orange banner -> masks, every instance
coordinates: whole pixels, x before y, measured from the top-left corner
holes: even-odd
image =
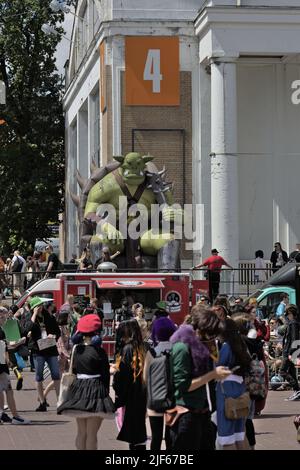
[[[125,42],[125,60],[126,70],[125,74],[126,86],[126,105],[177,106],[180,104],[180,92],[179,41],[179,37],[154,37],[126,37]]]

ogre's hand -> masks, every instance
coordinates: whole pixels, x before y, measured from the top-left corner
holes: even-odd
[[[167,207],[163,208],[162,213],[163,220],[166,222],[173,222],[176,220],[183,220],[183,217],[184,213],[183,209],[175,209],[171,206],[165,206]]]
[[[102,230],[101,230],[106,239],[110,241],[113,244],[119,244],[122,239],[123,241],[123,237],[120,231],[117,230],[114,226],[107,222],[106,223],[102,225]]]

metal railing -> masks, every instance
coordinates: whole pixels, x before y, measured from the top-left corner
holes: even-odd
[[[270,278],[272,274],[271,264],[267,265],[266,269],[255,269],[254,263],[250,262],[240,262],[238,269],[222,269],[220,273],[220,281],[219,290],[220,294],[225,294],[232,297],[243,296],[248,296],[256,290]],[[27,288],[32,286],[36,282],[44,278],[46,273],[44,269],[38,272],[25,271],[21,273],[17,272],[12,272],[0,274],[0,287],[3,295],[11,297],[13,303]],[[100,273],[97,270],[85,271],[78,270],[78,265],[66,265],[64,270],[51,271],[50,277],[54,277],[58,274],[74,272],[91,272]],[[195,270],[182,270],[181,272],[191,273],[193,279],[207,279],[207,269],[202,268]],[[121,273],[128,272],[128,270],[118,270],[117,273]],[[256,276],[259,272],[261,274],[258,281]],[[154,269],[152,272],[156,272]]]
[[[272,264],[269,262],[266,263],[266,269],[256,269],[255,266],[255,262],[247,261],[240,261],[239,264],[239,284],[244,285],[254,285],[258,283],[255,279],[255,272],[261,271],[264,272],[266,282],[272,275]]]
[[[0,287],[1,291],[0,300],[6,298],[12,298],[12,304],[14,304],[16,300],[22,296],[25,290],[29,288],[42,279],[46,276],[46,270],[42,267],[39,271],[33,272],[34,271],[14,272],[8,272],[0,274]],[[48,277],[56,277],[56,275],[64,272],[69,273],[73,271],[77,271],[77,265],[73,265],[73,270],[71,265],[66,265],[65,269],[61,270],[51,271]]]
[[[270,268],[264,269],[255,269],[255,265],[254,267],[247,266],[235,269],[221,269],[220,274],[219,293],[228,295],[230,297],[248,297],[253,292],[258,289],[268,280],[272,273],[270,275]],[[201,268],[202,269],[193,270],[193,279],[209,279],[210,275],[207,269]],[[258,273],[261,280],[257,280],[255,277]]]

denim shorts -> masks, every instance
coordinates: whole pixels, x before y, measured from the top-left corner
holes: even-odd
[[[50,370],[52,380],[60,380],[60,375],[58,359],[56,356],[51,356],[33,355],[34,364],[35,368],[35,374],[36,382],[42,382],[44,379],[44,375],[43,377],[45,362],[48,366]]]

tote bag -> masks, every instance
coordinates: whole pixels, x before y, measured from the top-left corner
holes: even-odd
[[[62,374],[60,385],[60,390],[57,405],[59,408],[66,399],[68,391],[70,387],[74,381],[76,377],[76,376],[73,372],[73,364],[74,354],[76,347],[76,345],[75,345],[72,352],[71,357],[69,371]]]

